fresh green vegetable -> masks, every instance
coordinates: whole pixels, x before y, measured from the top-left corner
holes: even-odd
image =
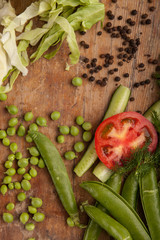
[[[36,121],[37,125],[45,127],[46,125],[47,127],[47,120],[45,118],[41,117],[37,117]]]
[[[22,158],[22,153],[20,152],[16,152],[15,157],[17,160],[23,159]]]
[[[15,206],[13,202],[12,204],[11,202],[7,204],[6,209],[10,211],[14,209]]]
[[[23,178],[29,181],[30,179],[31,181],[31,175],[29,173],[25,173],[23,176]]]
[[[14,188],[14,182],[13,184],[12,182],[8,184],[8,188],[11,190],[15,189]]]
[[[31,177],[36,177],[37,175],[37,170],[31,167],[30,171],[29,169],[29,175],[30,173]]]
[[[91,141],[92,137],[92,133],[88,131],[85,131],[83,134],[83,139],[86,143],[87,142]]]
[[[98,162],[100,163],[94,168],[93,173],[100,181],[105,182],[108,180],[113,173],[113,171],[105,166],[102,162]]]
[[[70,134],[73,136],[77,136],[79,133],[79,129],[77,127],[73,126],[71,126],[70,130]]]
[[[7,137],[6,131],[4,130],[0,130],[0,139],[3,139]]]
[[[11,118],[8,123],[9,126],[12,127],[16,126],[18,123],[18,118]]]
[[[13,218],[14,219],[12,214],[10,213],[3,213],[3,221],[7,223],[9,223],[13,222]]]
[[[124,199],[132,206],[132,208],[136,209],[137,200],[138,196],[138,177],[135,172],[134,170],[133,172],[131,172],[125,181],[124,185],[122,189],[122,194],[121,194]]]
[[[160,119],[160,100],[159,100],[153,104],[144,114],[144,118],[145,117],[149,120],[154,124],[154,122],[152,120],[152,113],[155,112],[158,114],[158,118]]]
[[[26,223],[29,219],[29,214],[25,212],[23,212],[20,216],[20,220],[23,224],[27,224]]]
[[[3,184],[0,188],[0,190],[3,196],[7,193],[7,189],[8,190],[6,185]]]
[[[14,184],[14,188],[18,190],[21,189],[21,184],[19,182],[15,182]]]
[[[13,168],[9,168],[5,173],[10,176],[12,176],[16,174],[16,170]]]
[[[8,169],[12,167],[13,163],[14,162],[8,161],[6,161],[4,165],[6,169],[7,167]]]
[[[93,125],[89,122],[85,122],[82,124],[82,128],[86,131],[87,131],[91,130],[92,126]]]
[[[79,77],[74,77],[72,80],[72,85],[77,87],[82,85],[83,82],[81,78]]]
[[[27,122],[32,120],[33,118],[33,113],[31,112],[26,112],[28,113],[25,113],[24,118],[25,122],[26,120]]]
[[[17,144],[13,142],[13,143],[10,144],[10,149],[14,154],[16,152],[18,148]]]
[[[67,221],[68,226],[73,227],[75,226],[73,221],[70,216],[69,218],[68,216]]]
[[[10,140],[8,138],[4,138],[3,137],[2,142],[4,146],[9,146],[10,144]]]
[[[41,133],[37,132],[31,132],[30,130],[29,134],[33,139],[40,153],[44,160],[50,174],[53,182],[55,186],[61,201],[64,207],[72,219],[75,223],[75,225],[79,225],[79,216],[75,199],[71,185],[65,166],[63,161],[59,153],[56,148],[53,144],[46,136]]]
[[[109,118],[110,117],[116,114],[124,111],[128,102],[130,94],[130,90],[128,88],[121,85],[117,89],[114,93],[110,102],[110,104],[106,113],[103,119]],[[95,148],[95,140],[93,139],[87,150],[80,161],[74,169],[74,171],[79,177],[83,175],[93,164],[97,159],[97,156]]]
[[[79,153],[80,152],[82,152],[83,151],[85,147],[83,142],[76,142],[74,145],[74,150]]]
[[[33,219],[33,220],[37,222],[41,222],[45,219],[45,215],[42,213],[38,212],[34,214]]]
[[[32,206],[36,208],[40,208],[41,207],[43,203],[41,199],[40,198],[36,198],[30,197],[31,198],[31,202]]]
[[[29,148],[28,149],[29,152],[32,156],[37,157],[40,155],[38,149],[34,146]]]
[[[60,112],[56,111],[55,111],[51,113],[51,119],[54,120],[58,120],[60,117]]]
[[[24,191],[29,191],[31,189],[31,185],[29,181],[25,179],[23,179],[21,183],[22,189],[26,190]]]
[[[91,182],[84,182],[80,184],[81,187],[90,193],[92,197],[93,197],[105,207],[113,217],[129,231],[133,239],[140,240],[150,240],[150,237],[146,228],[139,216],[133,208],[129,205],[127,201],[114,191],[113,192],[112,188],[103,183],[90,181]]]
[[[16,132],[16,129],[13,127],[8,127],[7,130],[7,135],[10,136],[14,136]]]
[[[7,99],[7,94],[3,93],[0,93],[0,101],[6,101]]]
[[[10,176],[5,176],[3,179],[3,184],[8,184],[12,181],[12,177]]]
[[[32,214],[38,213],[37,212],[37,208],[36,208],[32,206],[28,206],[28,212]]]
[[[25,225],[25,229],[28,231],[33,231],[35,227],[36,226],[32,223],[28,223]]]
[[[17,171],[18,174],[21,175],[25,174],[26,170],[25,168],[18,168]]]
[[[81,116],[77,116],[76,118],[76,122],[78,125],[82,125],[84,122],[84,118]]]
[[[24,192],[20,192],[17,196],[18,201],[22,202],[23,201],[26,199],[26,194]]]
[[[17,135],[20,137],[23,137],[25,135],[26,131],[25,127],[21,124],[18,129],[17,131]]]
[[[22,158],[18,160],[18,165],[20,168],[24,168],[28,166],[28,158]]]
[[[45,164],[42,158],[40,158],[38,164],[39,169],[40,168],[44,168],[45,166]]]
[[[30,159],[30,163],[33,165],[37,165],[39,160],[38,159],[37,157],[32,156]]]
[[[100,209],[90,205],[86,205],[85,204],[84,209],[89,217],[98,224],[105,230],[109,233],[109,235],[113,237],[118,240],[126,239],[131,240],[132,240],[132,238],[130,234],[126,228],[117,221],[115,220],[107,214],[100,210]]]
[[[13,162],[15,159],[15,155],[13,153],[8,155],[8,160]]]
[[[76,156],[74,152],[72,151],[67,151],[64,156],[66,158],[64,159],[71,160],[72,160],[76,158]]]
[[[6,109],[8,110],[8,114],[9,113],[12,115],[16,115],[18,112],[18,108],[14,105],[8,105],[10,106],[6,106]]]
[[[69,127],[67,126],[59,126],[59,130],[61,134],[65,135],[69,134]]]
[[[59,135],[57,138],[57,142],[60,143],[64,143],[65,139],[63,135]]]
[[[29,125],[29,130],[34,131],[38,131],[38,127],[36,123],[33,123]]]
[[[29,143],[33,142],[32,138],[27,134],[26,137],[26,141]]]

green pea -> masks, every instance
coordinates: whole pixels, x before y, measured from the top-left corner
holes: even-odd
[[[27,122],[32,120],[33,118],[33,113],[31,112],[26,112],[28,113],[25,113],[24,118],[25,122],[26,120]]]
[[[12,214],[10,213],[3,213],[3,221],[7,223],[9,223],[13,222],[13,218],[14,219]]]
[[[8,161],[14,161],[15,160],[15,156],[12,152],[12,154],[9,154],[8,157]]]
[[[29,181],[30,179],[31,181],[31,175],[29,173],[25,173],[23,177],[25,179]]]
[[[77,127],[73,126],[71,126],[70,130],[70,134],[73,136],[77,136],[79,133],[79,129]]]
[[[4,195],[6,194],[8,189],[6,185],[2,185],[0,189],[0,190],[3,196]]]
[[[15,158],[18,160],[22,159],[22,153],[21,152],[17,152],[15,155]]]
[[[45,216],[43,213],[38,212],[34,214],[33,219],[34,221],[38,222],[42,222],[44,220]]]
[[[24,224],[26,224],[26,223],[29,219],[29,214],[25,212],[23,212],[20,216],[20,222]]]
[[[39,169],[40,168],[44,168],[45,166],[45,164],[42,158],[40,158],[38,164]]]
[[[25,174],[26,170],[25,168],[18,168],[17,171],[18,174],[21,175]]]
[[[28,206],[28,212],[32,214],[38,213],[37,212],[37,208],[36,208],[32,206]]]
[[[32,223],[28,223],[25,225],[25,229],[28,231],[33,231],[35,227],[36,226]]]
[[[16,117],[12,118],[11,118],[8,123],[9,126],[12,127],[16,126],[18,123],[18,118],[14,118]]]
[[[36,198],[30,197],[31,201],[31,205],[36,208],[40,208],[42,206],[43,202],[40,198]]]
[[[83,134],[83,139],[86,143],[87,142],[91,141],[92,137],[92,133],[88,131],[85,131]]]
[[[16,132],[16,129],[13,127],[8,127],[7,130],[7,135],[10,136],[14,136]]]
[[[26,131],[25,127],[21,124],[18,129],[17,131],[17,135],[20,137],[23,137],[24,136]]]
[[[0,93],[0,101],[6,101],[7,99],[7,94],[3,93]]]
[[[15,206],[14,203],[9,203],[6,205],[6,209],[9,211],[12,211],[13,210]]]
[[[20,188],[21,190],[21,184],[19,182],[15,182],[14,185],[15,189],[19,190]]]
[[[81,116],[77,116],[76,121],[76,122],[78,125],[82,125],[84,122],[84,118]]]
[[[65,156],[65,159],[70,160],[74,160],[72,159],[76,158],[76,156],[74,152],[72,151],[67,151],[64,156]]]
[[[5,146],[9,146],[10,144],[10,140],[6,137],[7,138],[3,138],[2,141],[3,145]]]
[[[29,174],[32,176],[30,177],[36,177],[37,176],[37,172],[36,169],[35,169],[31,167],[30,172],[29,170]]]
[[[22,202],[23,201],[26,199],[26,194],[23,192],[19,192],[21,193],[18,193],[17,197],[18,201]]]
[[[27,240],[37,240],[34,238],[30,238]]]
[[[38,150],[35,146],[31,147],[26,149],[28,149],[30,154],[35,157],[39,156],[40,154]]]
[[[9,105],[11,106],[6,106],[6,108],[11,115],[14,115],[18,113],[18,108],[14,105]]]
[[[33,165],[37,165],[39,160],[38,159],[37,157],[32,156],[30,159],[30,163]]]
[[[65,135],[69,134],[69,127],[67,126],[59,126],[59,129],[60,133]]]
[[[29,125],[29,130],[34,131],[38,131],[38,127],[36,123],[33,123]]]
[[[23,179],[21,183],[22,188],[26,191],[29,191],[31,189],[31,185],[29,181],[25,179]]]
[[[79,77],[74,77],[72,80],[72,85],[77,86],[81,86],[82,84],[82,79]]]
[[[12,182],[8,184],[8,188],[11,190],[15,189],[14,188],[14,184]]]
[[[75,226],[74,221],[70,218],[72,217],[68,217],[67,220],[67,222],[68,226],[73,227]]]
[[[82,128],[87,131],[91,130],[92,126],[93,125],[89,122],[85,122],[82,124]]]
[[[59,119],[61,114],[59,113],[61,112],[55,111],[51,113],[51,119],[54,120],[58,120]]]
[[[13,168],[9,168],[5,173],[10,176],[14,176],[16,174],[16,170]]]
[[[6,169],[7,168],[10,169],[12,167],[13,163],[14,162],[8,161],[6,161],[4,165]]]
[[[28,158],[20,158],[22,159],[18,160],[18,163],[17,163],[20,168],[24,168],[28,166]]]
[[[3,179],[3,183],[6,184],[7,184],[11,183],[12,179],[12,177],[10,176],[5,176]]]
[[[25,139],[27,140],[25,141],[29,143],[33,142],[33,139],[28,135],[27,134]]]
[[[11,143],[10,146],[10,150],[14,153],[17,151],[18,147],[16,143]]]
[[[6,131],[4,130],[0,130],[0,139],[3,139],[7,137]]]
[[[77,152],[82,152],[84,149],[84,143],[82,142],[78,142],[74,144],[74,150]]]
[[[47,120],[45,118],[41,117],[37,117],[36,121],[37,125],[45,127],[46,125],[47,127]]]
[[[62,135],[59,135],[57,138],[57,142],[60,143],[64,143],[65,139],[66,138]]]

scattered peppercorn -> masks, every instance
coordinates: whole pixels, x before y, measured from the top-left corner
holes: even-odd
[[[123,52],[124,49],[121,47],[122,48],[118,48],[119,53],[120,52]]]
[[[118,72],[118,68],[114,68],[114,72]]]
[[[148,79],[146,79],[145,82],[145,84],[148,84],[146,85],[150,84],[150,80]]]
[[[128,73],[124,73],[123,75],[126,79],[127,77],[128,79],[129,75]]]
[[[86,49],[90,48],[89,47],[89,44],[85,44],[84,47]]]
[[[143,68],[144,66],[143,62],[142,64],[141,62],[138,66],[139,68]]]
[[[119,17],[116,19],[121,20],[124,18],[122,16],[117,16]]]
[[[80,31],[81,36],[82,35],[85,35],[87,33],[84,31]]]
[[[87,78],[89,76],[85,73],[83,74],[82,75],[83,78]]]
[[[93,68],[92,70],[91,68],[89,71],[90,74],[93,74],[94,72]]]
[[[132,97],[131,96],[130,101],[134,101],[135,99],[136,98]]]
[[[111,22],[107,22],[106,25],[107,27],[111,27],[112,25],[112,23]]]
[[[148,14],[144,13],[146,14],[142,14],[141,17],[142,19],[146,19],[148,16]]]
[[[98,70],[101,70],[102,68],[101,64],[100,66],[99,64],[97,67]]]
[[[131,15],[137,15],[137,10],[132,10],[131,13]]]
[[[89,77],[89,81],[91,81],[91,82],[95,80],[95,77],[91,76]]]
[[[99,36],[103,35],[102,34],[102,31],[98,31],[97,34]]]
[[[156,59],[155,58],[152,62],[152,64],[156,65],[157,63],[158,65],[158,60]]]
[[[154,12],[156,8],[153,6],[151,7],[149,7],[149,11],[153,12],[153,10]]]
[[[117,3],[117,0],[112,0],[112,3]]]
[[[117,82],[121,81],[120,80],[120,76],[119,78],[118,76],[113,79]]]
[[[107,64],[106,62],[103,66],[106,68],[110,67],[109,66],[108,62]]]
[[[141,25],[145,25],[146,23],[146,21],[145,20],[141,20],[140,23]]]
[[[151,24],[151,19],[148,19],[144,22],[148,25]]]
[[[135,83],[134,86],[136,88],[138,88],[140,85],[140,83]]]
[[[141,81],[140,84],[140,85],[144,86],[142,85],[145,85],[145,81]]]
[[[123,62],[121,61],[119,62],[118,63],[119,66],[123,66]]]
[[[88,69],[92,67],[90,66],[92,65],[88,64],[86,66]]]
[[[97,80],[96,83],[100,85],[101,84],[101,80]]]
[[[152,0],[148,0],[148,3],[152,3],[154,1]]]
[[[89,59],[88,58],[84,58],[83,62],[84,61],[86,63],[90,62],[89,61]]]
[[[116,17],[112,14],[107,17],[111,20],[112,20]]]
[[[82,46],[86,45],[85,44],[85,41],[81,41],[80,44]]]
[[[108,74],[109,73],[111,75],[115,74],[114,73],[114,70],[109,70]]]

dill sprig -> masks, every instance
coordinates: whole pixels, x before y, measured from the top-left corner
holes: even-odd
[[[158,133],[160,133],[160,120],[158,115],[156,111],[153,111],[152,114],[152,121]]]
[[[146,143],[142,148],[136,149],[126,161],[123,161],[123,166],[118,168],[118,170],[117,170],[119,173],[124,175],[127,174],[133,170],[135,171],[137,175],[145,175],[149,170],[151,166],[159,167],[160,165],[160,148],[157,149],[155,153],[151,153],[148,151],[148,147],[150,143]]]

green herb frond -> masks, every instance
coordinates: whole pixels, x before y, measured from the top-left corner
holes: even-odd
[[[152,121],[158,133],[160,133],[160,120],[158,115],[156,111],[153,111],[152,114]]]

